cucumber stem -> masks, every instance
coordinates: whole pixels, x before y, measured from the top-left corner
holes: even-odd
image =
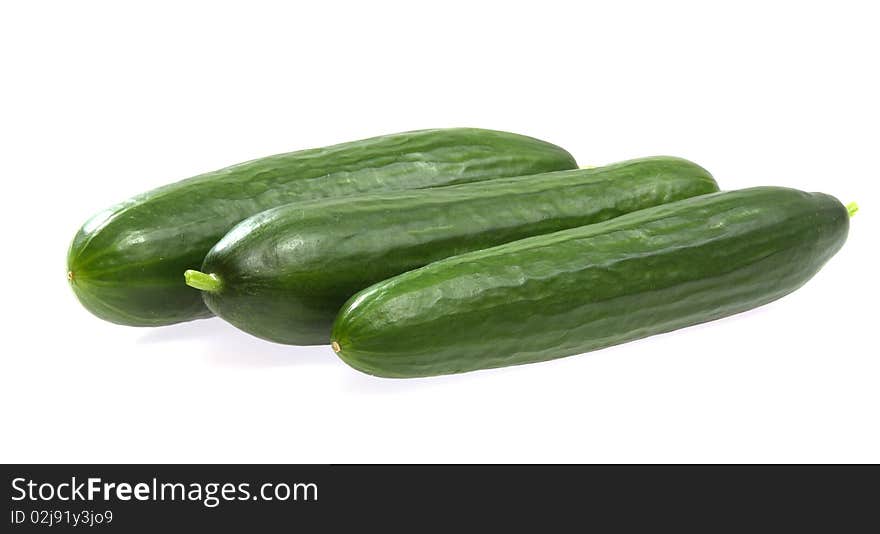
[[[203,291],[216,292],[220,290],[222,286],[221,280],[214,274],[206,274],[196,270],[186,270],[184,276],[186,284],[192,287]]]
[[[852,217],[858,212],[859,208],[857,203],[855,202],[850,202],[850,203],[846,205],[846,208],[850,217]]]

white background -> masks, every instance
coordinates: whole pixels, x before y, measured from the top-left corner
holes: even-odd
[[[139,9],[120,2],[5,2],[0,10],[0,161],[3,181],[2,340],[0,462],[880,462],[880,362],[877,341],[878,158],[880,22],[870,2],[671,2],[609,2],[591,8],[586,2],[467,2],[436,3],[312,2],[305,4],[145,2]],[[137,329],[104,323],[81,308],[65,282],[65,250],[78,227],[91,213],[135,193],[194,174],[260,156],[412,129],[472,125],[529,134],[567,147],[584,166],[661,153],[690,158],[710,169],[724,189],[773,184],[827,192],[861,205],[846,246],[805,288],[773,304],[736,317],[560,361],[447,377],[397,381],[368,377],[345,366],[327,347],[291,348],[255,340],[216,319],[156,329]]]

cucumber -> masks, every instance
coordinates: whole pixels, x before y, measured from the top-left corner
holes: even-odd
[[[378,283],[356,294],[345,304],[332,329],[331,346],[346,363],[363,372],[384,377],[418,377],[537,362],[577,354],[735,314],[774,301],[806,283],[843,245],[849,228],[848,209],[832,196],[774,187],[761,187],[730,192],[716,193],[639,211],[605,222],[526,239],[442,260]]]
[[[524,238],[601,221],[632,211],[719,190],[710,174],[694,163],[677,158],[657,157],[630,161],[601,168],[564,171],[426,190],[376,194],[350,199],[334,199],[286,205],[259,214],[240,223],[207,254],[202,271],[187,271],[187,283],[204,290],[205,302],[211,311],[239,328],[261,338],[286,344],[327,344],[335,315],[350,296],[374,283],[443,258]]]
[[[80,302],[96,316],[118,324],[137,326],[159,326],[210,316],[199,292],[185,285],[182,273],[187,269],[199,269],[208,250],[239,221],[264,210],[295,201],[360,194],[369,191],[414,189],[576,168],[573,157],[560,147],[539,140],[515,134],[480,129],[458,128],[402,133],[321,148],[266,157],[187,179],[134,197],[95,215],[77,233],[68,252],[68,280]]]

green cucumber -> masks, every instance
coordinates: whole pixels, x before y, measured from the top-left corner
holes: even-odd
[[[187,271],[188,284],[202,290],[209,310],[241,329],[261,338],[287,344],[326,344],[337,312],[350,296],[376,282],[447,257],[532,236],[593,223],[652,206],[719,190],[710,174],[694,163],[678,158],[653,157],[597,168],[566,171],[424,190],[369,195],[351,199],[334,199],[292,204],[263,212],[240,223],[207,254],[202,271]]]
[[[774,301],[803,285],[842,247],[849,229],[849,210],[831,196],[775,187],[762,187],[702,196],[644,210],[601,223],[530,238],[442,260],[373,285],[349,299],[332,327],[331,346],[346,363],[366,373],[387,377],[415,377],[446,374],[543,361],[585,352],[735,314]]]
[[[80,302],[96,316],[118,324],[137,326],[165,325],[210,316],[199,292],[185,285],[182,274],[185,269],[199,269],[208,250],[239,221],[264,210],[297,201],[361,194],[365,192],[423,188],[576,168],[573,157],[560,147],[539,140],[515,134],[480,129],[458,128],[407,132],[332,146],[266,157],[187,179],[134,197],[95,215],[77,233],[68,252],[68,280]]]

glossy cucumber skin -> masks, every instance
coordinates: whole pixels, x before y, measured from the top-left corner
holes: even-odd
[[[135,326],[158,326],[211,316],[198,291],[184,284],[183,271],[200,268],[207,251],[238,222],[261,211],[291,202],[359,194],[371,191],[415,189],[576,168],[575,160],[563,148],[535,139],[511,133],[469,128],[455,128],[401,133],[326,147],[266,157],[190,178],[134,197],[95,215],[77,233],[68,252],[68,280],[81,303],[98,317],[119,324]]]
[[[849,226],[847,209],[833,196],[774,187],[763,187],[706,195],[636,212],[606,222],[526,239],[440,261],[371,286],[350,299],[339,314],[332,331],[333,347],[344,361],[363,372],[386,377],[415,377],[445,374],[542,361],[577,354],[739,313],[783,297],[809,280],[844,244]]]
[[[350,296],[374,283],[443,258],[532,236],[598,222],[641,209],[719,190],[712,176],[697,164],[678,158],[653,156],[598,168],[564,171],[425,190],[375,194],[349,199],[335,199],[287,205],[258,214],[240,223],[208,253],[201,271],[218,277],[223,287],[216,292],[204,292],[205,302],[214,313],[239,328],[264,339],[286,344],[327,344],[336,314]]]

